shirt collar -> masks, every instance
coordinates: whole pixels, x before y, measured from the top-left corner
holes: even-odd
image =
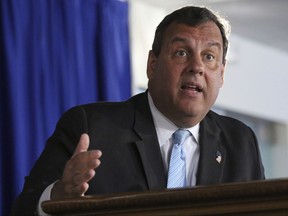
[[[177,126],[165,116],[157,109],[149,92],[148,93],[148,100],[150,108],[153,118],[156,130],[157,133],[160,146],[165,143],[166,140],[172,137],[172,135],[179,127]],[[193,136],[196,142],[199,143],[199,122],[198,124],[192,127],[188,128],[181,128],[184,129],[189,130]]]

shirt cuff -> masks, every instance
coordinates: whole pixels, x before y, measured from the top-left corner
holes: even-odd
[[[37,212],[39,216],[49,216],[49,214],[46,214],[42,209],[41,204],[42,202],[50,200],[51,192],[52,189],[54,185],[57,181],[55,181],[55,182],[49,185],[43,192],[39,200],[37,208]]]

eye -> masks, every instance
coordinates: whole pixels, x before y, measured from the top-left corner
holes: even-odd
[[[206,54],[205,57],[205,59],[209,61],[213,61],[215,58],[215,56],[211,54]]]
[[[187,52],[183,50],[180,50],[176,52],[176,56],[181,57],[186,57],[187,56]]]

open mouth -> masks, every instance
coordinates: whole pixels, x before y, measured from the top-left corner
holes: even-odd
[[[185,84],[181,86],[181,89],[186,90],[197,92],[202,92],[203,90],[203,88],[199,85],[189,84]]]

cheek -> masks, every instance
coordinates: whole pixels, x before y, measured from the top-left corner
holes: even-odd
[[[223,84],[223,79],[221,75],[217,74],[217,75],[215,74],[214,76],[206,78],[207,86],[209,90],[208,90],[212,96],[211,92],[212,93],[213,92],[217,94],[218,94],[218,92],[222,86]]]
[[[172,82],[176,79],[177,71],[173,66],[166,63],[163,63],[160,68],[159,66],[157,69],[154,73],[154,77],[158,79],[159,80],[159,84],[161,84],[161,82]]]
[[[220,67],[219,66],[218,62],[213,62],[209,64],[208,63],[207,68],[211,71],[215,71],[219,70]]]
[[[223,86],[223,78],[220,74],[219,77],[218,76],[216,83],[217,81],[218,86],[217,84],[217,87],[220,88]]]
[[[208,78],[211,82],[212,86],[214,86],[214,88],[218,89],[222,87],[224,82],[224,68],[222,64],[217,64],[215,69],[210,70],[209,68],[210,73],[208,73],[212,76],[209,78]]]
[[[221,88],[223,86],[224,82],[224,73],[223,69],[220,73],[219,78],[219,88]]]
[[[155,66],[153,73],[153,79],[157,80],[158,84],[158,85],[162,86],[166,88],[173,89],[175,89],[171,87],[177,85],[178,82],[180,78],[182,72],[185,67],[185,65],[181,64],[176,64],[168,57],[164,57],[162,58],[158,58],[157,64]]]
[[[223,85],[222,78],[221,77],[217,77],[214,81],[214,90],[218,92],[222,86]]]

